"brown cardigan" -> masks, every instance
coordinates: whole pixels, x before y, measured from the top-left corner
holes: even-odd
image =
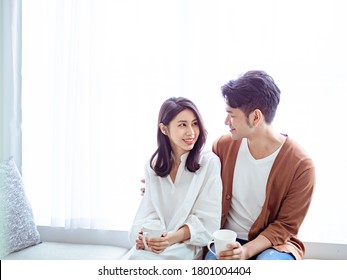
[[[266,189],[266,198],[261,212],[249,231],[248,240],[253,240],[260,234],[269,239],[275,249],[292,253],[296,259],[303,259],[305,250],[304,244],[297,237],[298,231],[302,223],[310,205],[315,185],[315,170],[313,162],[299,145],[287,137],[279,153],[276,158],[268,178]],[[214,143],[213,150],[220,158],[222,166],[221,172],[223,184],[222,215],[221,227],[223,228],[225,224],[231,202],[232,193],[233,177],[236,160],[241,141],[232,140],[230,133],[221,137]]]

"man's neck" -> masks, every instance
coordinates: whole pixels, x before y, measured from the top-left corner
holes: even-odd
[[[266,157],[270,155],[276,151],[284,142],[286,138],[285,136],[279,133],[274,132],[272,128],[270,126],[266,129],[264,129],[255,133],[251,137],[247,138],[247,143],[250,151],[252,155],[255,159],[261,159]]]

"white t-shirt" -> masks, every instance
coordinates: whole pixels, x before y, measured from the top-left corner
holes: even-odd
[[[241,239],[248,240],[248,232],[260,213],[265,199],[265,193],[268,177],[274,161],[282,146],[277,149],[274,153],[264,158],[256,160],[251,154],[248,147],[247,139],[245,137],[242,141],[238,154],[235,167],[233,182],[232,199],[225,227],[231,229],[237,233],[237,237]]]

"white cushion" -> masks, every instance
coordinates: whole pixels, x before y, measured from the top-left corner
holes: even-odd
[[[12,252],[18,251],[33,245],[40,243],[40,235],[36,227],[31,206],[26,196],[21,176],[12,156],[7,160],[0,163],[0,259]]]

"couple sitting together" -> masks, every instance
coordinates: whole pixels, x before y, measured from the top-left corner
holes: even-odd
[[[226,105],[226,115],[225,123],[230,129],[230,133],[219,138],[214,143],[211,151],[203,151],[207,133],[203,120],[193,101],[181,97],[168,99],[162,105],[159,112],[157,138],[158,147],[145,167],[145,192],[128,236],[135,247],[130,259],[195,259],[244,260],[248,259],[283,260],[303,259],[305,250],[304,243],[297,238],[299,229],[309,208],[315,186],[315,173],[313,161],[300,146],[286,135],[275,132],[271,125],[280,99],[280,91],[271,76],[263,71],[249,71],[240,77],[225,84],[221,89]],[[220,229],[229,229],[237,233],[237,238],[216,255],[202,249],[214,238],[213,233]],[[144,224],[151,223],[163,228],[158,237],[145,236]]]

